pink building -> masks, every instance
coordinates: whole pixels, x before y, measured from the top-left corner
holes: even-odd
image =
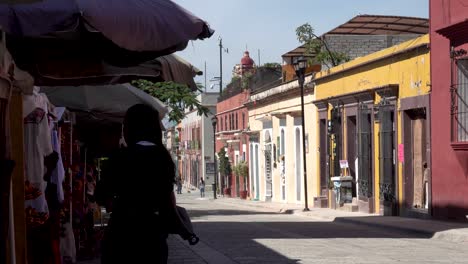
[[[452,219],[465,219],[468,214],[468,58],[467,54],[468,46],[468,0],[430,0],[431,71],[431,116],[432,120],[431,135],[432,156],[431,163],[432,182],[430,187],[432,191],[432,215],[437,218]]]

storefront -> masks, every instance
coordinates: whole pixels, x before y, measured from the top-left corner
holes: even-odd
[[[321,195],[329,198],[328,205],[333,208],[387,215],[428,215],[430,206],[430,175],[427,169],[430,165],[429,156],[430,137],[429,122],[429,59],[428,36],[427,35],[385,50],[380,51],[344,64],[329,71],[318,73],[315,80],[316,86],[316,105],[318,109],[318,128],[320,183]]]

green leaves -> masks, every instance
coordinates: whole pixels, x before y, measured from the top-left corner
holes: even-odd
[[[219,171],[222,176],[226,176],[230,175],[232,171],[228,156],[227,158],[226,155],[226,153],[224,148],[222,148],[218,153],[218,157]]]
[[[306,50],[305,55],[312,55],[313,57],[309,59],[309,63],[312,64],[317,63],[324,64],[330,67],[336,66],[344,62],[349,61],[349,57],[344,52],[339,52],[331,51],[323,39],[315,35],[313,27],[307,23],[296,28],[296,35],[299,42],[303,44]]]
[[[146,80],[138,80],[131,83],[134,84],[133,85],[163,102],[172,109],[168,115],[170,120],[178,123],[184,119],[185,115],[185,109],[187,108],[191,111],[196,109],[198,115],[203,115],[208,116],[209,112],[210,112],[208,108],[204,106],[198,101],[196,93],[190,90],[189,86],[171,82],[160,82],[156,83]]]
[[[233,170],[236,176],[239,177],[247,177],[249,173],[249,169],[247,163],[244,161],[239,161],[238,164],[233,167]]]

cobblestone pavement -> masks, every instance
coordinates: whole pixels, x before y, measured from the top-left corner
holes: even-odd
[[[279,213],[275,209],[250,206],[246,203],[237,204],[232,202],[226,203],[224,199],[200,198],[197,192],[177,194],[178,204],[188,209],[193,221],[195,230],[201,239],[200,243],[195,246],[191,246],[186,242],[177,237],[173,237],[169,240],[170,254],[169,263],[213,263],[217,264],[244,263],[269,263],[386,263],[468,263],[468,243],[456,243],[433,239],[423,234],[408,232],[401,230],[388,230],[373,226],[368,226],[311,217],[300,215]]]

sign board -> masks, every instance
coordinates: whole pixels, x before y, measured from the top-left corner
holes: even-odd
[[[215,163],[213,162],[206,162],[206,174],[214,174],[215,172]]]
[[[402,163],[404,163],[404,144],[399,144],[398,147],[398,160]]]
[[[347,160],[340,160],[340,167],[341,169],[345,169],[349,168],[349,165]]]

